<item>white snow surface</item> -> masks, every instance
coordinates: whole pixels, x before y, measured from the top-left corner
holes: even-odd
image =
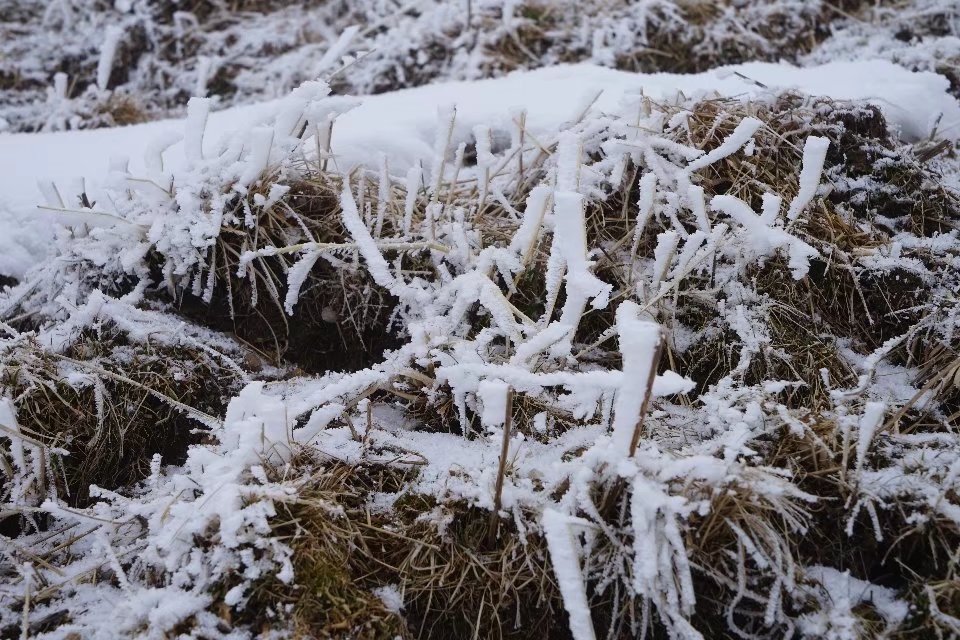
[[[575,121],[588,109],[616,114],[632,108],[628,96],[642,94],[656,101],[672,101],[679,95],[763,100],[788,90],[840,100],[864,100],[877,105],[906,140],[925,139],[939,118],[938,130],[951,141],[960,138],[960,103],[947,93],[948,79],[930,72],[912,72],[887,61],[834,62],[803,69],[786,64],[750,63],[725,67],[699,74],[636,74],[585,64],[550,67],[488,80],[442,83],[363,98],[359,106],[340,116],[334,126],[331,147],[337,166],[342,172],[356,165],[378,166],[384,153],[391,173],[405,171],[434,157],[438,110],[456,106],[456,120],[451,147],[471,139],[474,128],[483,124],[495,132],[509,132],[517,127],[511,119],[524,110],[526,129],[532,135],[559,130],[564,123]],[[76,207],[79,194],[85,191],[93,202],[98,199],[99,187],[111,167],[126,158],[133,175],[142,175],[148,167],[145,157],[156,154],[157,141],[168,141],[188,127],[183,120],[168,120],[117,128],[33,134],[0,134],[0,192],[5,196],[0,208],[0,274],[18,277],[30,266],[45,257],[52,224],[34,208],[42,201],[38,181],[54,182],[67,208]],[[247,131],[277,115],[282,99],[223,110],[208,115],[203,146],[205,154],[213,153],[233,131]],[[161,154],[166,172],[182,167],[188,160],[181,141],[170,146]]]

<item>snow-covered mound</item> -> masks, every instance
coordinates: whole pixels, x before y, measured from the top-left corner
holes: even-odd
[[[784,64],[750,63],[692,75],[626,73],[589,65],[564,66],[511,74],[501,79],[439,84],[358,99],[355,107],[338,118],[331,139],[332,161],[345,173],[355,166],[377,167],[384,155],[392,172],[406,173],[411,167],[429,162],[434,152],[439,110],[456,108],[452,145],[469,140],[476,125],[488,126],[497,134],[509,137],[513,119],[523,112],[525,129],[534,136],[546,135],[593,112],[624,115],[633,103],[624,99],[641,94],[656,102],[677,102],[679,98],[722,97],[745,100],[770,98],[786,91],[834,99],[863,101],[878,106],[894,129],[908,141],[922,140],[936,130],[950,140],[960,139],[960,106],[950,94],[947,79],[932,73],[916,73],[883,61],[826,64],[803,69]],[[18,278],[33,261],[43,259],[50,217],[35,206],[44,202],[39,188],[53,183],[63,204],[47,201],[48,205],[72,210],[79,201],[80,193],[86,192],[90,201],[104,202],[100,190],[111,168],[121,162],[134,176],[146,176],[149,162],[160,156],[164,173],[182,169],[188,161],[181,138],[185,128],[184,121],[159,121],[122,128],[39,134],[0,134],[0,156],[15,159],[0,176],[6,218],[31,229],[6,240],[6,264],[0,264],[0,273]],[[204,118],[204,154],[214,154],[258,124],[270,120],[286,103],[282,100],[212,112]]]

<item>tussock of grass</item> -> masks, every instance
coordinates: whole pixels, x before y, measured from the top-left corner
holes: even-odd
[[[242,382],[238,372],[200,348],[177,347],[132,342],[115,326],[107,325],[85,331],[61,353],[43,348],[33,337],[24,337],[13,347],[5,347],[0,367],[0,392],[14,401],[20,430],[45,448],[47,468],[35,478],[41,486],[32,487],[40,495],[53,494],[75,508],[90,505],[90,485],[118,491],[136,484],[150,475],[153,457],[159,455],[164,464],[182,464],[189,446],[202,441],[204,429],[190,411],[218,417]]]
[[[492,530],[488,512],[454,504],[439,505],[431,498],[403,493],[417,472],[400,468],[320,462],[302,458],[311,470],[296,501],[283,507],[277,518],[277,534],[294,548],[295,587],[271,579],[257,587],[242,615],[254,622],[271,615],[289,619],[296,637],[381,639],[468,636],[490,638],[566,638],[566,627],[543,540],[521,534],[507,523]],[[375,593],[384,586],[397,589],[403,600],[403,613],[389,611]],[[390,498],[394,507],[388,513],[372,503],[380,495]]]
[[[224,226],[213,251],[216,256],[216,282],[211,299],[206,301],[188,286],[175,291],[178,305],[183,314],[211,327],[232,332],[272,363],[292,362],[307,371],[356,370],[377,362],[385,349],[396,346],[397,338],[391,327],[391,315],[398,302],[356,265],[356,257],[349,247],[339,250],[334,247],[319,259],[302,286],[295,314],[289,314],[284,305],[288,272],[300,256],[294,251],[253,258],[238,276],[242,256],[269,248],[285,248],[307,242],[349,246],[351,240],[341,224],[339,195],[340,182],[324,172],[295,184],[282,201],[271,207],[258,207],[252,204],[254,193],[234,199],[233,208],[242,221],[245,209],[258,211],[253,225]],[[418,268],[416,261],[406,261],[412,271]],[[383,232],[390,234],[391,215]]]
[[[150,119],[143,107],[134,97],[119,93],[112,93],[105,101],[96,106],[105,126],[125,126],[145,122]]]

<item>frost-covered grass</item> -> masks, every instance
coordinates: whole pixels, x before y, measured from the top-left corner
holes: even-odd
[[[477,84],[449,84],[366,99],[337,95],[330,86],[372,92],[450,77],[470,78],[578,58],[622,67],[690,70],[743,58],[846,56],[858,34],[874,34],[879,54],[927,72],[941,68],[931,50],[949,46],[956,10],[924,0],[909,4],[915,59],[909,61],[889,3],[696,2],[578,3],[194,3],[17,1],[4,28],[22,30],[0,47],[34,53],[42,68],[51,27],[87,46],[75,59],[92,88],[57,103],[56,122],[17,84],[5,115],[16,129],[108,126],[85,112],[103,100],[136,99],[138,119],[183,111],[182,137],[162,122],[117,131],[0,137],[0,149],[17,149],[24,166],[42,168],[27,142],[82,159],[111,157],[102,181],[40,180],[41,211],[56,223],[48,260],[22,264],[0,294],[0,636],[39,638],[679,638],[948,638],[960,635],[960,344],[957,309],[960,201],[957,104],[949,80],[880,63],[807,68],[753,64],[695,76],[634,76],[592,67],[559,68]],[[218,105],[275,96],[276,102],[218,114]],[[343,65],[340,56],[374,45],[375,51]],[[181,72],[195,64],[226,85]],[[143,163],[112,156],[142,149]],[[130,62],[130,37],[146,37]]]
[[[182,114],[189,96],[211,96],[226,106],[282,96],[305,80],[332,75],[336,89],[355,94],[370,94],[442,80],[486,78],[509,71],[582,61],[632,71],[693,72],[750,60],[826,61],[887,58],[914,69],[937,70],[956,82],[958,10],[949,0],[863,2],[859,0],[754,0],[750,2],[690,0],[559,0],[427,0],[411,2],[376,0],[322,2],[130,0],[107,2],[100,0],[9,0],[0,17],[0,125],[14,131],[56,130],[120,125]],[[347,73],[339,73],[340,56],[348,54],[364,61]]]
[[[213,153],[201,147],[207,103],[193,102],[186,122],[185,163],[167,174],[156,161],[141,190],[120,179],[105,187],[109,209],[71,208],[55,261],[36,267],[5,295],[5,372],[25,371],[32,388],[92,394],[94,426],[109,420],[107,387],[125,384],[201,430],[180,456],[161,448],[135,484],[91,489],[89,502],[73,503],[53,477],[78,455],[48,431],[38,391],[12,396],[6,406],[9,546],[2,624],[47,637],[184,634],[195,637],[240,637],[263,632],[378,637],[462,633],[633,637],[650,631],[688,639],[722,633],[842,638],[949,629],[957,538],[954,307],[957,197],[938,174],[955,170],[941,143],[899,141],[877,107],[785,94],[761,100],[634,98],[617,111],[589,111],[554,131],[529,134],[519,113],[505,138],[480,125],[460,140],[455,110],[439,112],[433,162],[397,176],[382,159],[341,174],[330,154],[330,128],[351,104],[315,81],[299,87],[268,120]],[[154,343],[181,350],[248,382],[220,416],[174,392],[184,384],[146,388],[109,347],[116,326],[137,357]],[[240,336],[246,346],[174,323],[180,313]],[[358,351],[368,337],[390,332],[387,345]],[[76,340],[107,353],[79,359]],[[567,612],[564,626],[543,623],[549,610]],[[313,354],[309,336],[339,335]],[[51,375],[46,361],[76,372]],[[144,448],[128,431],[117,442]]]

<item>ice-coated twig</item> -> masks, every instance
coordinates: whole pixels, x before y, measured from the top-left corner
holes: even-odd
[[[243,172],[237,182],[238,187],[248,187],[266,171],[268,165],[274,137],[274,131],[272,127],[256,127],[250,133],[250,146]]]
[[[746,235],[746,247],[757,256],[762,257],[772,255],[777,249],[786,249],[789,259],[789,266],[795,279],[800,279],[808,273],[810,260],[819,256],[819,252],[808,244],[779,227],[770,225],[753,211],[747,203],[737,197],[729,195],[719,195],[713,197],[711,201],[712,208],[729,216],[742,227]]]
[[[115,59],[118,46],[123,33],[123,29],[116,25],[110,25],[105,30],[99,56],[97,67],[97,87],[102,91],[107,90],[111,73],[113,69]]]
[[[203,162],[203,142],[206,125],[210,110],[211,100],[207,98],[191,98],[187,105],[187,115],[184,125],[184,148],[187,159],[193,163]]]
[[[580,563],[579,548],[571,527],[570,517],[552,508],[547,508],[541,517],[541,522],[547,542],[551,561],[565,608],[569,617],[569,629],[574,640],[595,640],[596,637],[586,591],[586,585]]]
[[[829,139],[816,136],[809,136],[804,144],[801,172],[799,178],[799,188],[798,192],[789,205],[787,217],[790,222],[795,221],[813,199],[819,186],[825,160],[830,143]]]
[[[315,75],[321,77],[332,69],[335,64],[340,61],[341,57],[347,52],[360,30],[359,25],[350,25],[343,30],[338,38],[327,50],[317,64]]]
[[[882,402],[868,402],[859,423],[858,436],[856,451],[856,459],[855,476],[858,478],[865,462],[868,451],[873,439],[882,423],[886,409],[886,403]]]
[[[619,337],[619,346],[623,360],[623,377],[615,399],[612,443],[615,450],[625,452],[630,458],[635,451],[642,429],[643,419],[652,391],[662,341],[661,330],[656,323],[641,320],[638,306],[633,301],[623,301],[616,311],[616,325]]]
[[[708,153],[689,163],[686,168],[688,172],[693,172],[711,165],[735,153],[745,145],[750,139],[763,125],[762,121],[752,117],[747,117],[742,120],[728,136],[724,139],[720,145]]]

